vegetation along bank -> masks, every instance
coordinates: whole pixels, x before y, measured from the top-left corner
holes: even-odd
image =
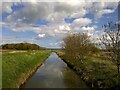
[[[89,37],[87,33],[85,33],[71,34],[67,36],[62,40],[64,41],[63,48],[65,50],[60,51],[56,51],[61,58],[72,68],[76,71],[87,84],[92,87],[103,88],[115,88],[115,89],[119,87],[120,89],[120,73],[119,69],[120,63],[120,38],[119,32],[118,25],[111,23],[110,23],[106,25],[104,30],[105,30],[103,35],[97,39],[99,39],[99,42],[95,43],[91,40],[90,35]],[[114,25],[114,30],[113,28]]]
[[[12,53],[2,53],[2,88],[19,88],[22,83],[23,85],[26,81],[44,61],[50,54],[51,51],[45,50],[38,51],[34,50],[35,51],[18,52]]]

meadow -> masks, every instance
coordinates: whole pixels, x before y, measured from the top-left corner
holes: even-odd
[[[15,52],[15,51],[12,53],[9,52],[1,53],[2,55],[2,88],[19,88],[21,84],[23,84],[34,71],[35,73],[35,69],[37,69],[37,67],[41,65],[44,61],[49,56],[51,51],[45,50],[38,51],[36,50],[33,51],[31,50],[32,51],[28,50],[30,51],[18,52],[19,51]]]
[[[37,68],[38,67],[45,61],[50,54],[52,52],[49,50],[43,50],[39,51],[35,50],[21,51],[23,50],[19,51],[18,50],[16,51],[11,51],[13,52],[7,51],[3,53],[2,54],[2,87],[5,88],[19,88],[21,84],[24,84],[30,76],[34,73]],[[97,55],[91,55],[87,56],[85,60],[83,60],[82,64],[80,60],[74,60],[69,57],[66,56],[64,52],[64,50],[53,50],[53,52],[55,52],[60,56],[63,61],[67,63],[67,65],[76,71],[82,79],[82,80],[86,82],[87,85],[91,87],[104,88],[115,88],[119,85],[118,84],[120,85],[120,83],[118,83],[117,73],[117,69],[115,64],[111,61],[107,60],[99,54]]]
[[[57,52],[57,53],[68,65],[69,66],[77,72],[86,83],[87,85],[91,87],[104,88],[117,88],[119,84],[120,87],[120,83],[117,82],[120,81],[119,79],[118,81],[117,74],[117,68],[115,64],[111,61],[107,60],[101,56],[100,55],[98,56],[90,56],[92,55],[88,56],[85,60],[84,59],[82,64],[80,60],[74,60],[70,58],[65,55],[64,51],[59,51],[61,50],[55,52]]]

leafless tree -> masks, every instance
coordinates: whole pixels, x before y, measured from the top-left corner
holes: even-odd
[[[100,36],[100,45],[102,48],[103,49],[106,51],[106,54],[105,54],[107,58],[107,59],[111,60],[116,64],[117,68],[118,76],[120,72],[119,70],[120,62],[120,24],[119,23],[115,24],[112,22],[108,23],[108,24],[103,26],[104,33],[103,34],[101,38]]]
[[[64,44],[65,52],[66,56],[67,56],[71,59],[76,60],[80,60],[82,63],[82,61],[89,53],[89,48],[91,43],[90,42],[90,38],[89,40],[90,37],[85,33],[80,33],[76,34],[73,34],[69,35],[65,38],[64,38],[63,42],[64,40]]]

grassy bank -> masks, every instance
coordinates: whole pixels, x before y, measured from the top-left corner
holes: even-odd
[[[0,89],[2,89],[2,55],[0,53]]]
[[[67,58],[64,53],[60,51],[57,51],[58,55],[72,68],[77,72],[86,83],[88,85],[91,87],[104,88],[114,88],[112,87],[116,88],[118,87],[117,84],[118,86],[117,71],[116,66],[113,64],[114,63],[108,60],[104,60],[102,57],[98,56],[100,57],[96,56],[88,56],[83,62],[82,64],[80,61],[71,60],[68,56]]]
[[[34,73],[34,69],[36,68],[43,63],[44,60],[50,55],[50,51],[29,51],[25,52],[21,52],[7,53],[3,53],[2,56],[2,87],[5,88],[17,88],[21,85],[20,84],[24,83],[24,82],[33,71]]]

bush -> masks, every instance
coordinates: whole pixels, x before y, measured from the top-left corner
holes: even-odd
[[[68,36],[64,38],[64,46],[63,44],[65,51],[65,53],[66,57],[67,57],[74,60],[82,60],[80,61],[84,60],[87,55],[89,55],[91,48],[95,47],[94,44],[91,43],[90,38],[86,33],[77,33],[79,34],[74,34],[68,35]],[[94,52],[96,51],[95,49]]]

